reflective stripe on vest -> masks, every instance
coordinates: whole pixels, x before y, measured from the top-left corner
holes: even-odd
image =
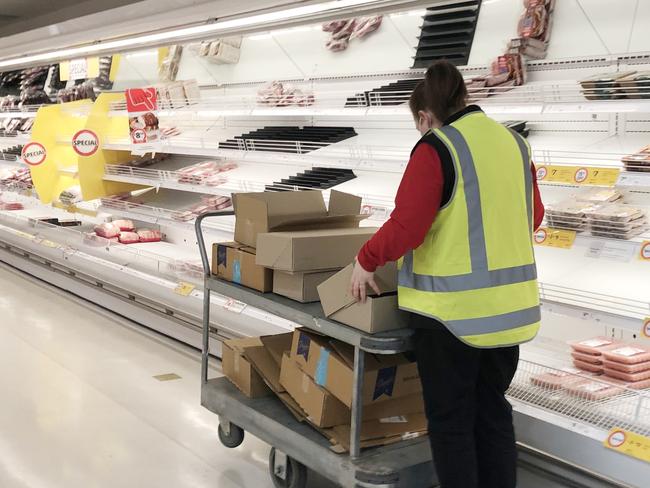
[[[475,114],[468,114],[451,125],[438,129],[439,137],[447,146],[456,166],[458,184],[462,180],[462,191],[467,212],[467,242],[470,264],[468,273],[452,275],[420,274],[414,272],[414,252],[410,251],[404,256],[399,275],[400,308],[432,317],[442,322],[458,337],[471,345],[479,347],[497,347],[516,344],[532,339],[538,330],[540,318],[539,298],[536,284],[537,272],[533,256],[530,263],[496,269],[489,269],[488,256],[478,173],[470,148],[463,134],[455,125],[464,118]],[[531,237],[529,242],[522,241],[523,227],[519,227],[519,245],[530,245],[532,253],[533,207],[533,187],[529,146],[521,137],[513,133],[512,137],[516,143],[517,158],[523,162],[523,180],[518,195],[525,194],[527,219],[517,225],[528,224]],[[512,298],[512,304],[497,306],[489,302],[497,298],[503,300],[504,295]],[[445,224],[436,227],[435,221],[430,232],[436,229],[438,239],[445,235]],[[428,240],[416,252],[435,252],[435,248],[426,248]],[[458,228],[456,225],[455,237],[449,242],[458,243]],[[460,210],[445,217],[456,219]],[[510,310],[502,314],[496,310]],[[501,292],[498,287],[508,288]],[[420,268],[427,265],[426,259]],[[510,167],[514,161],[510,159]]]

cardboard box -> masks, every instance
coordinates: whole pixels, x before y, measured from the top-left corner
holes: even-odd
[[[285,230],[292,230],[322,228],[358,227],[360,221],[367,217],[360,215],[362,198],[334,190],[330,192],[329,208],[326,208],[322,192],[314,190],[312,191],[280,192],[241,193],[233,194],[233,203],[235,211],[236,220],[234,237],[236,241],[252,247],[257,247],[257,234]]]
[[[246,347],[244,351],[244,356],[250,363],[254,369],[275,394],[285,392],[280,383],[280,372],[282,356],[284,352],[290,351],[293,333],[290,333],[275,335],[265,336],[259,337],[259,345]]]
[[[348,407],[352,406],[352,394],[354,359],[354,348],[347,344],[297,328],[293,336],[291,351],[291,357],[318,385],[323,387]],[[383,403],[387,401],[408,397],[412,405],[407,402],[399,407],[403,413],[423,412],[423,406],[421,394],[422,390],[417,365],[402,354],[390,355],[380,355],[366,354],[366,362],[364,372],[363,404],[367,411],[370,406]],[[363,418],[373,418],[374,414],[369,414]]]
[[[263,346],[258,336],[253,338],[237,339],[224,341],[222,349],[222,368],[224,375],[230,379],[248,398],[255,398],[270,395],[271,391],[265,384],[261,376],[252,368],[251,364],[244,356],[247,348]]]
[[[335,274],[338,270],[310,272],[302,272],[292,273],[281,271],[275,271],[273,275],[273,292],[303,303],[314,302],[319,300],[317,286]]]
[[[424,413],[413,413],[415,414],[403,415],[371,420],[363,422],[361,427],[360,444],[362,448],[373,447],[395,443],[404,440],[411,439],[426,435],[427,431],[427,420]],[[345,452],[349,451],[350,431],[351,429],[349,424],[345,424],[328,429],[332,440],[338,442],[340,448],[339,452]]]
[[[213,245],[213,258],[212,263],[213,269],[213,273],[220,278],[252,288],[262,292],[270,292],[273,288],[273,270],[260,266],[255,263],[255,249],[243,245],[235,242],[217,243]]]
[[[271,268],[290,272],[325,270],[337,268],[342,268],[352,262],[365,242],[370,239],[377,229],[369,227],[361,228],[346,228],[275,232],[259,234],[256,258],[256,264]]]
[[[350,295],[348,291],[353,269],[353,265],[348,266],[318,286],[318,291],[325,315],[333,319],[369,333],[373,333],[407,327],[409,318],[408,313],[399,310],[396,292],[397,288],[397,269],[395,263],[391,263],[375,271],[375,281],[383,295],[377,296],[368,296],[366,303],[359,303]],[[370,288],[369,292],[374,293]]]
[[[280,383],[306,413],[310,421],[319,427],[330,427],[350,422],[351,415],[349,409],[331,394],[317,384],[305,373],[301,370],[298,364],[285,353],[282,359]]]

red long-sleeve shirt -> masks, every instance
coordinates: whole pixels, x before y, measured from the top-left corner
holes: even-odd
[[[389,219],[363,247],[358,254],[358,260],[363,269],[370,272],[390,261],[396,261],[408,251],[421,245],[435,218],[441,205],[444,182],[443,171],[440,157],[435,148],[423,142],[416,149],[412,155],[404,174],[395,199],[395,207]],[[534,196],[534,224],[536,229],[540,226],[544,216],[544,208],[537,183],[535,166],[532,165]]]

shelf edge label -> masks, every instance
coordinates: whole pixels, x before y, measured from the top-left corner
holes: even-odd
[[[650,241],[645,241],[641,244],[639,254],[639,259],[650,262]]]
[[[605,447],[646,462],[650,462],[650,438],[627,430],[615,427],[609,431],[607,438],[603,442]]]
[[[576,231],[556,229],[545,227],[541,227],[533,234],[533,240],[536,245],[566,249],[570,249],[573,245],[576,237]]]

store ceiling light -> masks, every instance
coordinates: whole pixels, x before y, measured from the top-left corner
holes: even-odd
[[[284,22],[293,21],[312,16],[349,8],[369,6],[375,4],[386,4],[387,0],[335,0],[316,4],[308,5],[232,19],[203,24],[156,33],[140,35],[128,38],[104,41],[99,41],[93,44],[41,53],[3,60],[0,60],[0,69],[30,65],[47,61],[78,58],[101,53],[114,52],[166,42],[173,43],[204,35],[215,34],[247,29],[254,27],[270,25],[280,21]]]

